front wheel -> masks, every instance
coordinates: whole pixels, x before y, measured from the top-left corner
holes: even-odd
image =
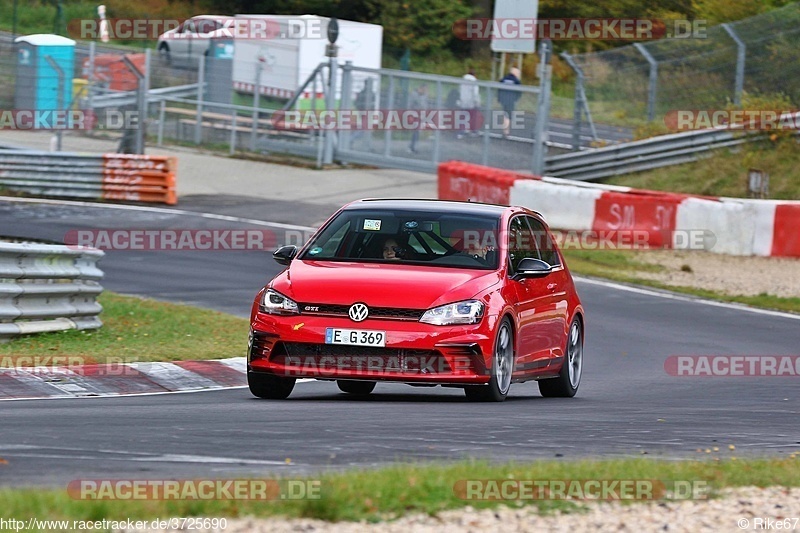
[[[158,49],[158,55],[161,62],[165,65],[171,65],[171,57],[170,50],[168,45],[162,43]]]
[[[368,395],[373,391],[376,385],[376,382],[346,380],[337,380],[337,384],[340,390],[343,392],[355,395]]]
[[[471,401],[503,402],[506,398],[510,387],[514,363],[514,340],[511,321],[508,317],[504,317],[497,330],[494,353],[492,361],[491,376],[489,384],[480,386],[466,386],[464,389],[467,399]]]
[[[576,317],[571,324],[565,354],[565,359],[558,377],[539,381],[538,384],[540,392],[544,397],[573,397],[576,393],[580,384],[582,374],[583,354],[583,333],[580,320]]]
[[[248,372],[247,376],[249,389],[254,396],[265,399],[286,399],[291,393],[295,384],[295,378],[284,378],[272,374]]]

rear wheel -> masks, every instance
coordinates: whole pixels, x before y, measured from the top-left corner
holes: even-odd
[[[284,378],[271,374],[248,372],[248,384],[250,392],[255,396],[264,399],[286,399],[291,393],[295,384],[295,378]]]
[[[337,384],[340,390],[346,393],[357,395],[368,395],[375,389],[376,382],[344,380],[337,380]]]
[[[538,381],[540,393],[545,397],[573,397],[576,393],[580,384],[582,374],[583,354],[583,334],[580,320],[576,316],[571,325],[565,353],[565,359],[557,378]]]
[[[468,401],[479,401],[500,402],[504,401],[509,391],[514,364],[514,349],[512,324],[508,317],[504,317],[497,330],[494,353],[492,361],[491,376],[489,384],[480,386],[466,386],[464,390]]]

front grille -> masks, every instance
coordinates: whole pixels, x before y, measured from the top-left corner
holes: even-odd
[[[425,310],[403,308],[381,307],[369,307],[369,318],[417,321],[421,318]],[[301,314],[349,317],[348,312],[351,305],[301,303],[298,304]]]
[[[372,347],[286,342],[275,343],[270,360],[277,364],[301,367],[305,370],[321,372],[335,370],[351,372],[413,373],[424,374],[451,373],[451,367],[441,353],[435,350]]]

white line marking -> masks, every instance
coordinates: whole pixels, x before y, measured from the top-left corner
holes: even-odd
[[[304,231],[314,231],[318,228],[307,226],[279,223],[247,218],[238,217],[171,208],[165,208],[146,206],[137,206],[121,204],[107,204],[91,202],[49,199],[23,198],[0,196],[0,201],[23,203],[76,206],[134,211],[193,216],[210,219],[244,223],[261,226]]]
[[[736,303],[723,302],[696,297],[686,296],[674,293],[664,292],[606,281],[573,276],[574,280],[578,282],[601,286],[645,295],[680,301],[726,308],[734,310],[779,317],[800,320],[800,314],[788,313],[774,310],[762,309]]]

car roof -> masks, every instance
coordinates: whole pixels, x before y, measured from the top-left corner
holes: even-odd
[[[541,217],[540,213],[521,207],[511,207],[494,204],[449,200],[406,198],[369,198],[352,202],[344,207],[345,210],[385,209],[402,210],[429,210],[463,214],[490,215],[499,217],[508,210],[515,212],[532,212]]]

